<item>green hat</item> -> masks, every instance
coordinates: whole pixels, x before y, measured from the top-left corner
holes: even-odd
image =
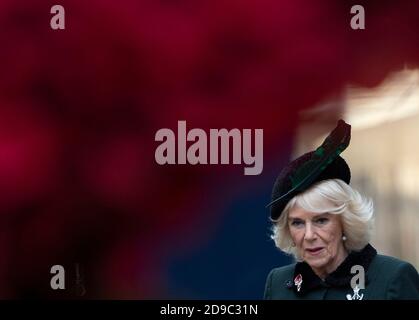
[[[275,220],[279,218],[284,208],[291,199],[298,194],[304,191],[317,182],[329,179],[340,179],[349,184],[351,176],[349,167],[344,159],[339,154],[346,149],[350,142],[351,126],[346,123],[342,120],[339,120],[337,126],[317,149],[307,153],[294,160],[284,167],[276,180],[273,189],[271,202],[266,206],[271,208],[271,218]]]

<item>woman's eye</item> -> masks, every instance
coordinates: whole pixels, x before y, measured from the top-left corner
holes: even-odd
[[[302,221],[298,220],[295,220],[291,222],[291,225],[294,226],[301,226],[302,225]]]
[[[324,224],[329,221],[328,220],[327,218],[326,218],[320,218],[315,221],[320,224]]]

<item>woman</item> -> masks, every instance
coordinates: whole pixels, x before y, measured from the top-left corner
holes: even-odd
[[[394,258],[381,255],[369,244],[373,217],[373,206],[370,200],[364,198],[349,186],[351,176],[349,167],[340,154],[350,143],[350,126],[340,119],[337,126],[319,148],[296,159],[283,169],[274,186],[270,205],[273,225],[273,233],[272,238],[279,249],[294,256],[298,262],[288,266],[272,269],[266,281],[264,299],[340,299],[355,300],[378,299],[419,299],[419,277],[417,271],[411,264]]]

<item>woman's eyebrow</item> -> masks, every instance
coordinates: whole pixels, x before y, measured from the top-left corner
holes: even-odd
[[[297,217],[288,217],[288,221],[297,220],[303,220],[301,218]]]
[[[324,213],[317,214],[313,216],[313,219],[326,216],[330,214],[328,212],[324,212]]]

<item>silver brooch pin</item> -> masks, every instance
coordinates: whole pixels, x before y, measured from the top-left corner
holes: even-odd
[[[354,289],[353,287],[353,293],[354,291],[353,295],[347,294],[346,296],[347,300],[362,300],[364,295],[365,294],[359,294],[360,288],[357,286],[356,285]]]

